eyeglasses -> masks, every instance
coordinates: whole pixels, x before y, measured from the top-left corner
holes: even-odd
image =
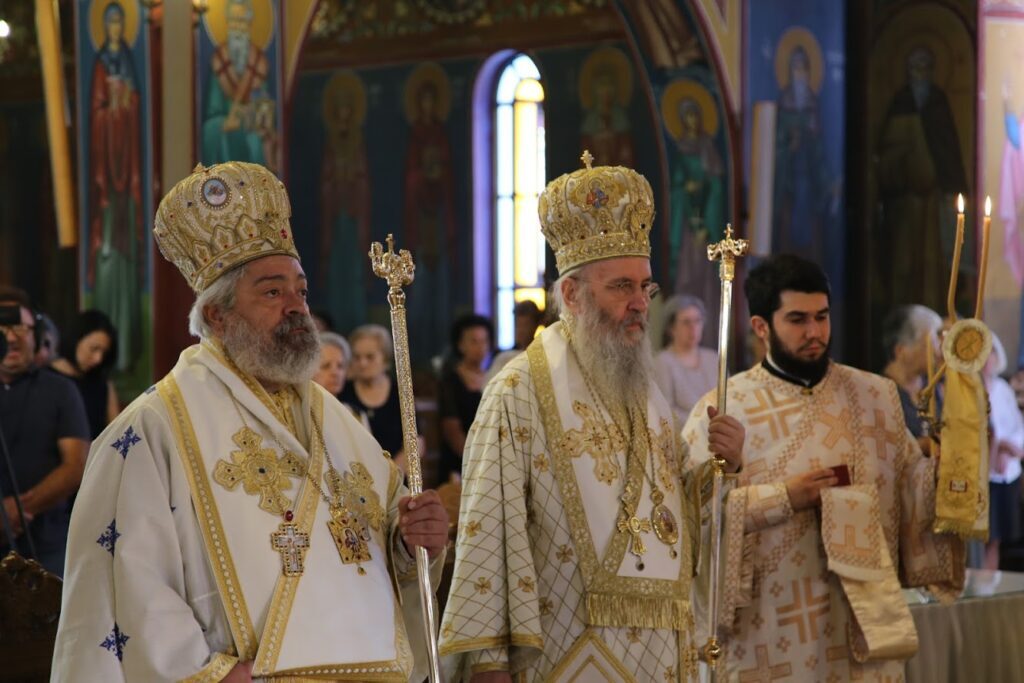
[[[29,333],[35,329],[35,325],[16,324],[14,325],[0,325],[0,332],[5,336],[9,334],[12,334],[17,337],[26,337]]]
[[[620,280],[604,284],[604,288],[617,300],[624,301],[634,298],[638,292],[649,302],[656,298],[660,292],[660,286],[654,282],[645,282],[639,285],[633,281],[625,280]],[[575,278],[580,281],[592,283],[592,281],[581,278]]]

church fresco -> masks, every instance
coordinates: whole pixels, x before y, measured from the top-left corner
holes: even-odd
[[[980,206],[973,181],[975,60],[971,38],[959,15],[938,3],[910,5],[891,15],[877,31],[870,57],[871,100],[869,104],[870,136],[875,162],[870,169],[874,199],[876,257],[871,265],[875,287],[873,301],[885,301],[888,306],[918,302],[944,314],[956,224],[955,195],[964,192],[971,212]],[[964,241],[958,303],[966,307],[976,280],[976,247],[973,240]]]
[[[671,140],[668,152],[670,175],[670,202],[668,228],[669,257],[668,272],[673,273],[674,292],[694,295],[706,302],[709,312],[718,297],[719,287],[714,271],[707,259],[707,245],[721,239],[725,232],[727,185],[726,168],[721,150],[720,119],[713,97],[707,87],[694,80],[683,78],[672,81],[662,92],[660,105],[662,120]]]
[[[343,335],[365,322],[389,323],[385,285],[367,271],[367,242],[380,241],[393,232],[398,247],[411,249],[417,265],[415,282],[407,289],[412,361],[421,367],[446,348],[452,318],[473,308],[474,240],[472,177],[473,88],[485,56],[366,67],[300,71],[297,77],[288,135],[290,152],[287,173],[296,238],[311,283],[311,307],[325,310]],[[656,126],[638,126],[637,121],[654,121],[645,99],[638,92],[639,76],[622,43],[531,50],[545,86],[546,167],[549,178],[577,169],[584,139],[604,145],[619,163],[625,163],[624,149],[656,189],[662,187]],[[633,122],[629,131],[616,130],[616,120]],[[594,121],[610,111],[607,121]]]
[[[798,2],[770,0],[750,4],[747,41],[749,60],[744,99],[744,110],[753,113],[744,134],[747,185],[750,189],[751,232],[759,253],[793,252],[821,263],[829,274],[833,290],[833,338],[837,352],[842,353],[842,325],[845,297],[847,232],[844,220],[845,53],[843,3]]]
[[[147,188],[152,187],[149,79],[149,47],[144,16],[137,0],[83,0],[75,5],[78,37],[78,149],[81,297],[83,308],[97,308],[108,315],[117,330],[119,386],[129,391],[143,389],[150,382],[151,361],[150,298],[152,198]]]
[[[1024,3],[1017,3],[1015,7],[1002,6],[988,11],[982,19],[980,58],[981,62],[978,106],[981,148],[979,196],[992,195],[993,207],[985,303],[985,321],[1000,338],[1006,350],[1011,373],[1024,365],[1024,302],[1024,234],[1024,147],[1021,130],[1024,125],[1024,21]],[[968,220],[968,238],[977,237],[978,222]]]
[[[326,307],[331,313],[337,329],[350,330],[367,320],[366,298],[352,294],[367,289],[373,276],[368,267],[366,255],[370,250],[371,202],[371,188],[364,131],[367,108],[367,96],[365,86],[358,74],[346,69],[333,74],[322,90],[322,122],[325,134],[325,141],[320,179],[320,219],[319,248],[316,252],[317,266],[317,288],[324,293]]]
[[[607,46],[593,51],[586,58],[580,70],[579,85],[579,98],[585,112],[580,129],[580,149],[588,149],[600,164],[633,167],[635,162],[632,127],[628,112],[633,93],[633,69],[628,57],[618,48]]]
[[[452,106],[451,84],[445,71],[436,63],[426,62],[415,67],[409,74],[403,86],[403,108],[409,128],[403,175],[403,207],[404,247],[416,255],[416,278],[418,291],[432,293],[431,305],[409,309],[411,334],[420,339],[446,340],[453,305],[450,275],[457,262],[458,219],[455,208],[455,186],[452,147],[446,126]]]
[[[281,65],[279,26],[279,0],[212,0],[202,16],[196,38],[197,157],[205,166],[234,160],[260,163],[281,176],[281,137],[279,129],[283,111],[280,97]]]

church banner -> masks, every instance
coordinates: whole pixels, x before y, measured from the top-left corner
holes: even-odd
[[[108,316],[117,331],[116,381],[121,398],[129,401],[151,383],[152,363],[151,289],[151,231],[154,208],[151,194],[153,165],[151,120],[150,47],[146,14],[138,0],[78,0],[75,4],[78,155],[79,265],[82,309],[97,308]]]
[[[282,174],[282,66],[280,4],[278,0],[212,0],[198,22],[195,45],[196,158],[205,166],[235,160],[262,164],[281,178]]]

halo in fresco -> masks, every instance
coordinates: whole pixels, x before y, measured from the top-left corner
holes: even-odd
[[[663,121],[673,138],[678,140],[682,134],[682,123],[679,117],[678,108],[680,103],[685,99],[691,99],[697,104],[700,110],[704,133],[711,137],[715,136],[718,131],[719,125],[718,113],[714,98],[706,87],[696,81],[689,79],[677,79],[666,87],[661,99],[661,112]]]
[[[597,49],[590,53],[581,69],[578,83],[580,100],[584,108],[589,109],[595,106],[594,99],[594,81],[599,74],[606,73],[611,75],[616,89],[616,101],[621,106],[628,106],[631,99],[633,87],[633,74],[631,64],[628,57],[619,49],[610,46]]]
[[[342,98],[347,98],[351,105],[354,125],[358,127],[364,123],[367,109],[367,103],[365,87],[361,79],[354,71],[346,69],[335,73],[327,82],[324,87],[322,99],[322,116],[324,125],[327,130],[333,132],[336,126],[337,113],[338,105]]]
[[[275,26],[273,10],[270,0],[251,0],[253,14],[250,35],[253,45],[262,50],[266,49],[273,37]],[[225,44],[227,33],[227,9],[231,3],[227,0],[221,0],[217,2],[211,2],[208,9],[203,15],[203,24],[212,43],[217,46]]]
[[[824,76],[824,67],[822,51],[817,39],[807,28],[796,26],[786,31],[779,40],[775,53],[775,69],[776,77],[780,90],[788,88],[790,76],[789,71],[790,56],[800,46],[808,57],[810,64],[810,83],[813,91],[819,94]]]
[[[953,80],[962,81],[958,74],[954,74],[955,67],[953,61],[958,54],[962,54],[964,49],[972,49],[969,44],[965,46],[962,39],[963,29],[957,25],[956,15],[948,11],[933,11],[925,12],[908,10],[897,14],[881,32],[876,42],[876,49],[891,56],[892,68],[887,70],[888,80],[893,83],[889,86],[894,92],[906,81],[908,56],[916,49],[922,47],[929,51],[933,60],[932,81],[947,91],[957,87]]]
[[[115,4],[120,6],[124,13],[124,26],[123,35],[124,41],[129,47],[133,47],[138,32],[139,20],[138,6],[135,0],[93,0],[89,10],[89,19],[90,37],[94,51],[99,51],[106,39],[106,32],[104,24],[104,14],[108,6]]]
[[[421,87],[428,83],[434,84],[437,95],[436,107],[438,120],[445,121],[449,115],[451,100],[451,90],[448,77],[438,64],[431,62],[425,62],[416,67],[407,79],[404,91],[404,103],[407,120],[412,124],[417,121],[416,111],[418,107],[416,97]]]

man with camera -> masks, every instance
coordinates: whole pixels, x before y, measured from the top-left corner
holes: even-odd
[[[89,432],[84,406],[76,387],[66,377],[34,367],[33,360],[38,349],[36,325],[39,317],[30,309],[27,295],[22,290],[0,286],[0,409],[0,494],[16,550],[24,556],[36,559],[51,572],[62,576],[70,511],[68,500],[80,483],[87,453]],[[11,549],[8,535],[0,533],[0,557]]]

